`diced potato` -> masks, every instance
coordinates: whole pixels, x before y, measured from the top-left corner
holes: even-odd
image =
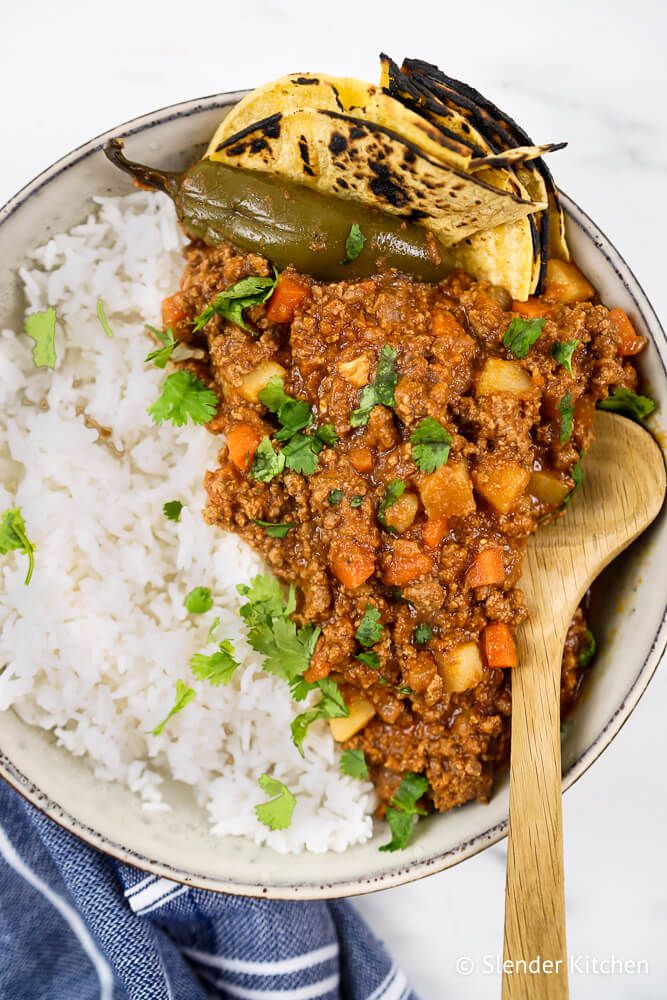
[[[483,674],[483,663],[477,642],[471,641],[460,646],[449,652],[438,657],[438,671],[443,681],[445,692],[461,692],[476,686],[481,681]]]
[[[521,366],[518,362],[505,360],[497,358],[489,358],[485,363],[477,379],[475,395],[479,396],[505,393],[520,396],[531,394],[534,390],[533,382],[530,376]]]
[[[528,485],[528,492],[542,502],[556,507],[561,505],[570,491],[568,484],[555,474],[541,471],[532,472]]]
[[[251,402],[258,402],[260,393],[267,385],[271,378],[275,376],[284,378],[286,374],[286,369],[276,362],[267,361],[261,363],[242,377],[239,389],[240,394],[247,400]]]
[[[530,472],[518,464],[508,460],[497,458],[491,454],[481,459],[472,475],[477,493],[485,499],[496,511],[502,514],[507,514],[515,505],[520,496],[524,493],[530,479]]]
[[[594,296],[595,290],[577,267],[573,263],[553,258],[547,264],[546,286],[544,298],[548,300],[568,304],[588,300]]]
[[[383,581],[390,586],[402,586],[431,572],[433,565],[431,558],[421,551],[420,547],[416,542],[405,539],[397,539],[393,546],[392,552],[388,557],[382,575]]]
[[[413,493],[404,493],[384,514],[386,525],[400,534],[406,531],[413,523],[419,508],[419,501],[417,496]]]
[[[349,739],[364,727],[376,713],[373,705],[365,699],[358,699],[349,704],[349,717],[329,719],[329,723],[334,741],[343,742]]]
[[[421,480],[419,487],[420,496],[428,519],[433,520],[455,516],[464,516],[474,511],[476,507],[472,489],[472,485],[465,460],[449,462]]]
[[[351,360],[346,362],[339,362],[337,367],[339,375],[350,384],[357,388],[361,388],[369,382],[370,360],[366,355],[361,355]]]

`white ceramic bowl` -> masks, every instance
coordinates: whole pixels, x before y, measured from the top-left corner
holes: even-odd
[[[411,846],[397,854],[379,853],[378,846],[386,837],[383,830],[370,842],[340,854],[284,856],[240,838],[210,836],[205,814],[177,784],[168,787],[172,812],[147,815],[127,788],[96,780],[84,761],[71,756],[43,731],[26,725],[10,710],[0,716],[0,774],[31,802],[80,838],[117,858],[151,872],[200,887],[248,895],[295,899],[353,895],[400,884],[452,866],[501,839],[506,834],[508,807],[507,780],[500,782],[489,805],[472,804],[422,822]],[[0,325],[20,329],[24,307],[16,270],[26,252],[54,232],[64,230],[84,220],[90,208],[90,195],[123,194],[132,188],[129,179],[109,165],[101,150],[111,136],[125,136],[130,157],[167,168],[182,168],[202,151],[223,115],[243,94],[232,93],[184,103],[141,117],[95,139],[64,157],[24,188],[0,212]],[[564,788],[576,781],[610,743],[637,704],[659,662],[667,641],[667,619],[662,581],[667,544],[667,517],[661,517],[612,569],[614,584],[595,614],[594,628],[600,640],[600,655],[564,744]],[[570,244],[576,259],[608,304],[625,308],[651,343],[641,360],[642,374],[664,413],[667,403],[667,343],[661,325],[632,272],[612,245],[578,206],[564,196]]]

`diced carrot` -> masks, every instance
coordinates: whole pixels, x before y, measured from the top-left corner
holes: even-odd
[[[451,313],[441,309],[436,309],[433,313],[431,321],[431,331],[433,335],[438,337],[449,336],[458,337],[465,335],[465,331],[459,322]]]
[[[310,665],[304,673],[304,680],[308,683],[314,683],[328,676],[332,668],[330,663],[325,660],[318,660],[314,656]]]
[[[523,302],[514,300],[512,303],[512,311],[518,313],[519,315],[531,318],[539,318],[547,314],[548,308],[542,300],[532,297]]]
[[[283,273],[268,303],[265,317],[272,323],[291,323],[297,308],[309,294],[309,290],[307,286],[293,276]]]
[[[349,449],[348,456],[350,462],[357,472],[370,472],[373,468],[373,455],[371,449],[366,447],[357,447]]]
[[[466,574],[465,581],[466,585],[471,588],[500,584],[504,583],[505,573],[501,548],[494,547],[486,549],[478,553]]]
[[[430,557],[421,551],[419,545],[415,542],[407,540],[401,540],[396,542],[392,553],[385,567],[382,579],[389,586],[401,586],[430,572],[432,568],[432,561]]]
[[[348,588],[354,589],[362,585],[373,573],[375,569],[375,561],[374,554],[366,547],[353,543],[346,539],[342,539],[331,549],[330,560],[333,572],[339,581]]]
[[[515,668],[518,664],[518,657],[513,635],[509,625],[502,623],[493,623],[486,626],[483,632],[483,645],[487,664],[489,668],[498,669]]]
[[[226,439],[230,457],[235,466],[243,471],[247,470],[251,464],[258,446],[264,435],[263,431],[254,425],[245,423],[238,423],[227,434]]]
[[[189,316],[187,310],[185,303],[185,298],[182,292],[177,292],[162,301],[162,318],[164,327],[175,327]]]
[[[646,343],[646,338],[637,334],[631,321],[624,310],[619,308],[615,308],[610,311],[609,318],[613,325],[618,341],[618,353],[622,356],[628,356],[637,354],[642,350]]]
[[[448,519],[444,517],[438,518],[430,518],[425,521],[422,527],[422,538],[425,545],[431,549],[435,549],[443,540],[449,529]]]

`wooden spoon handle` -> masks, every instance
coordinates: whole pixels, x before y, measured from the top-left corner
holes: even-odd
[[[534,636],[531,644],[533,660],[514,670],[512,680],[512,761],[510,779],[510,815],[505,910],[504,960],[502,990],[502,1000],[567,1000],[568,990],[562,838],[560,723],[560,669],[563,643],[543,634]],[[534,659],[536,650],[544,651],[538,663]],[[530,631],[532,622],[523,627]]]

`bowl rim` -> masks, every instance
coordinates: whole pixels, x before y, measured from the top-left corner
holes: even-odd
[[[362,878],[343,878],[323,884],[282,884],[274,886],[233,881],[184,870],[127,848],[80,821],[34,784],[0,749],[0,776],[26,800],[63,828],[92,847],[148,874],[194,887],[237,895],[281,899],[321,899],[357,895],[390,888],[422,878],[459,864],[507,836],[508,818],[453,848]],[[191,99],[157,109],[118,125],[77,146],[35,176],[0,208],[0,226],[10,218],[27,200],[62,174],[100,150],[110,138],[132,136],[173,120],[235,104],[249,91],[240,90]],[[564,792],[581,777],[616,737],[637,705],[667,650],[667,602],[651,645],[624,698],[597,735],[563,773],[562,785]],[[667,382],[667,337],[655,311],[634,273],[610,240],[574,200],[561,191],[560,195],[569,223],[580,228],[602,254],[623,285],[646,329],[650,331]]]

